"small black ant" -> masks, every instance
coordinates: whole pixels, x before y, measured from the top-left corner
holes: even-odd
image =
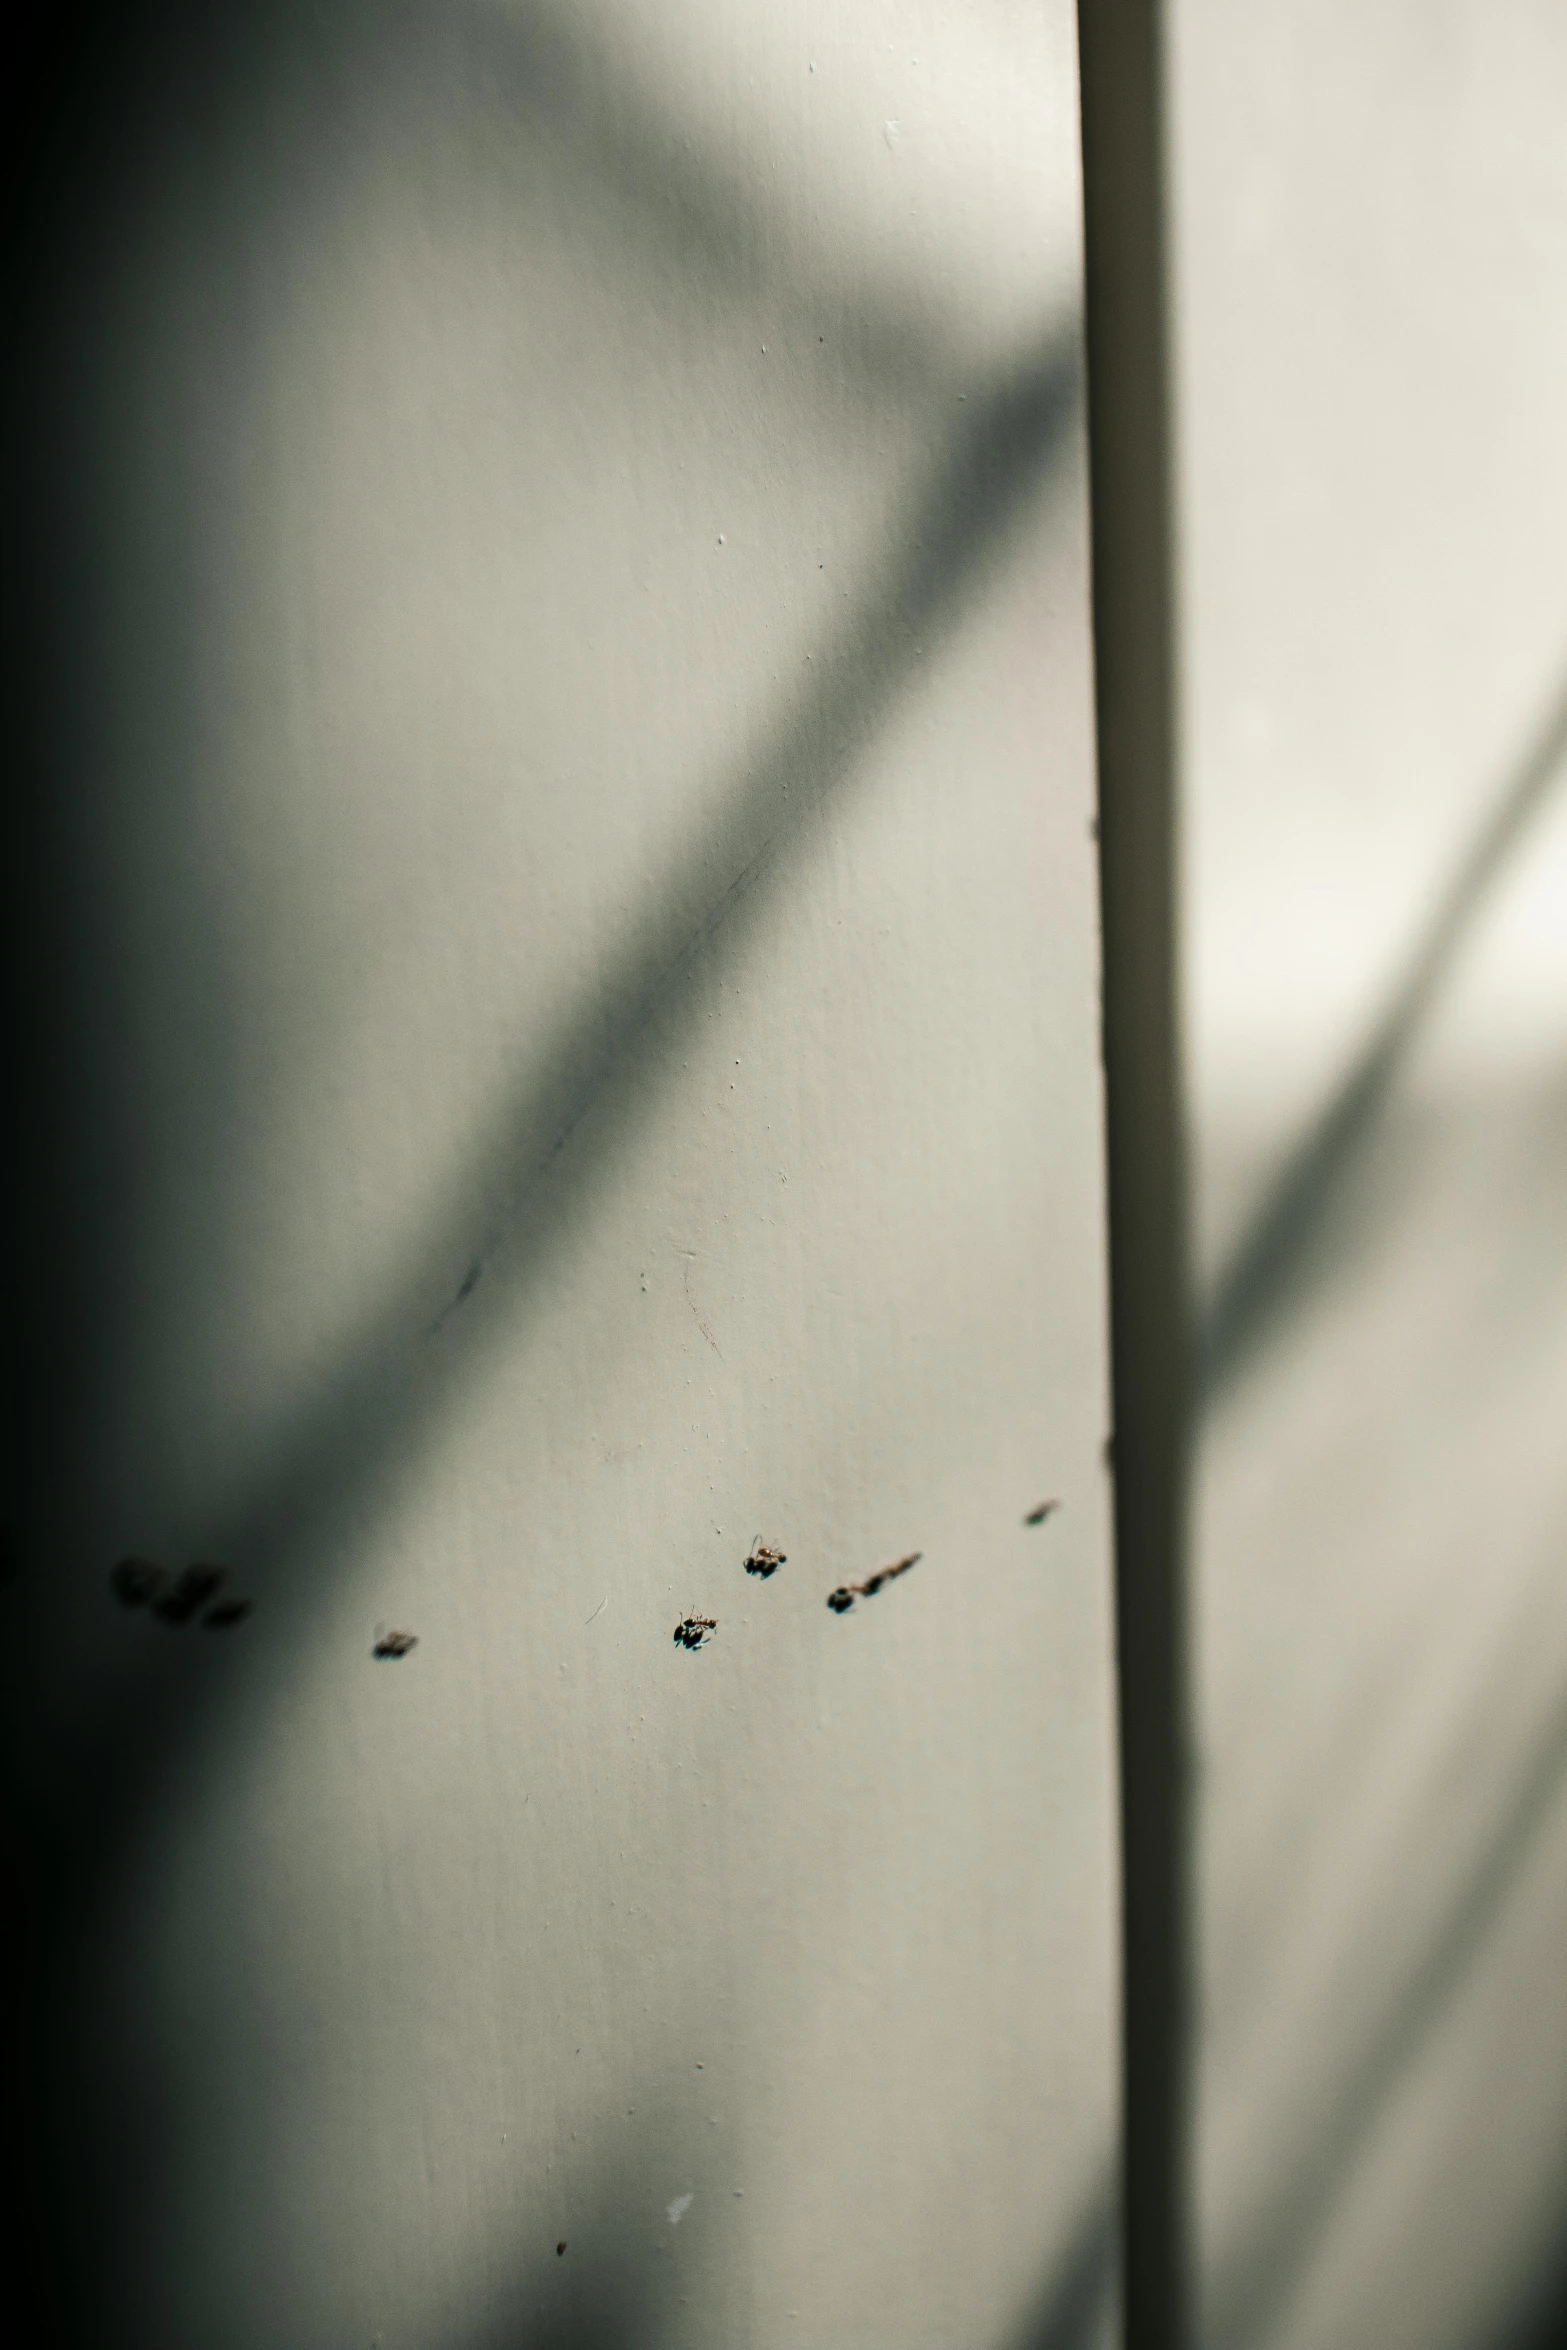
[[[691,1651],[702,1647],[716,1628],[716,1620],[698,1616],[689,1616],[676,1627],[673,1637],[674,1643]]]
[[[913,1552],[877,1571],[860,1583],[838,1587],[828,1596],[827,1605],[835,1613],[842,1614],[852,1609],[856,1597],[875,1595],[888,1582],[905,1573],[922,1558],[923,1553]]]
[[[123,1606],[135,1608],[146,1605],[162,1590],[167,1581],[167,1571],[160,1565],[141,1557],[131,1556],[123,1559],[111,1570],[109,1579],[111,1591]]]
[[[753,1542],[750,1554],[744,1562],[746,1573],[765,1579],[769,1578],[781,1564],[786,1563],[786,1554],[765,1543],[758,1537]]]
[[[1025,1526],[1034,1527],[1041,1525],[1062,1506],[1058,1498],[1052,1498],[1042,1502],[1025,1515],[1023,1522]]]
[[[170,1588],[154,1604],[154,1613],[163,1621],[176,1625],[187,1624],[213,1598],[225,1578],[227,1569],[219,1565],[198,1563],[187,1567]]]
[[[401,1629],[386,1632],[379,1632],[372,1651],[373,1656],[378,1659],[401,1659],[417,1644],[417,1636]]]
[[[202,1620],[202,1628],[217,1629],[230,1628],[245,1620],[253,1611],[254,1603],[250,1598],[234,1597],[220,1602],[208,1611]]]

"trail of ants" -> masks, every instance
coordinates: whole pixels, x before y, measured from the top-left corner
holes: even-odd
[[[254,1602],[249,1597],[231,1596],[216,1598],[230,1571],[223,1565],[194,1563],[171,1581],[168,1571],[157,1562],[134,1555],[120,1560],[110,1573],[108,1587],[122,1606],[129,1609],[147,1608],[153,1617],[168,1625],[184,1626],[200,1615],[203,1628],[224,1630],[241,1623],[253,1612]]]

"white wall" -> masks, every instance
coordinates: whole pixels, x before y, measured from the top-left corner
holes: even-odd
[[[1247,1328],[1210,1395],[1198,1476],[1196,1625],[1201,1726],[1203,2000],[1199,2145],[1208,2342],[1443,2350],[1512,2338],[1560,2258],[1567,2185],[1567,2051],[1560,1962],[1567,1916],[1563,1418],[1563,1073],[1567,1044],[1567,811],[1560,710],[1567,653],[1567,315],[1560,262],[1567,234],[1567,21],[1552,6],[1183,0],[1170,11],[1182,491],[1188,1007],[1203,1273],[1214,1286],[1271,1200],[1273,1253]],[[1511,805],[1521,824],[1400,1020],[1382,1024],[1454,881],[1481,870],[1488,824]],[[1334,1104],[1347,1111],[1292,1200],[1274,1188]]]
[[[636,8],[248,12],[136,84],[45,380],[67,394],[60,525],[77,625],[65,894],[92,973],[76,1083],[97,1368],[67,1415],[25,1542],[51,1561],[14,1663],[23,1765],[73,1874],[54,2061],[76,2084],[65,2148],[91,2339],[168,2350],[528,2343],[936,2347],[1104,2337],[1114,2311],[1104,2206],[1118,2101],[1106,1369],[1074,60],[1068,7]],[[107,1599],[110,1562],[224,1558],[256,1612],[232,1633],[174,1632]],[[826,1593],[915,1548],[918,1568],[841,1618]],[[765,1584],[741,1571],[756,1534],[789,1554]],[[402,1662],[372,1661],[379,1625],[418,1634]],[[670,1638],[689,1612],[718,1620],[700,1654]]]

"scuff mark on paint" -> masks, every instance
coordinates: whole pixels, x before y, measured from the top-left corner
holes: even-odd
[[[689,2209],[694,2199],[693,2194],[688,2192],[670,2202],[667,2207],[667,2216],[671,2226],[677,2226]]]

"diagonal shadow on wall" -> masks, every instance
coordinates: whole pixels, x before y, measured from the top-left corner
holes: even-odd
[[[668,1063],[701,1011],[702,991],[735,969],[768,911],[785,900],[825,800],[850,782],[857,757],[922,659],[962,622],[980,583],[1005,556],[1039,492],[1073,457],[1080,370],[1077,325],[1072,321],[967,406],[911,500],[898,559],[865,587],[835,646],[823,649],[758,730],[752,755],[706,834],[688,844],[610,966],[539,1048],[472,1169],[432,1219],[390,1294],[376,1299],[230,1504],[220,1546],[265,1584],[268,1604],[307,1603],[327,1531],[381,1492],[459,1407],[486,1358],[525,1307],[541,1268],[589,1226],[598,1180],[631,1155]],[[153,1810],[166,1777],[198,1744],[220,1699],[174,1652],[105,1708],[63,1780],[48,1791],[44,1821],[56,1944],[69,1943],[126,1843]],[[654,181],[665,231],[711,281],[743,279],[767,245],[765,226],[724,177],[678,158],[660,125],[636,126],[633,103],[594,112],[582,57],[547,18],[486,17],[496,71],[512,78],[519,105],[576,119],[581,154],[613,177],[623,206],[636,207]],[[643,2280],[604,2279],[575,2306],[523,2321],[517,2340],[605,2344],[635,2339],[648,2311]],[[844,333],[904,391],[939,368],[921,360],[923,321],[857,301],[843,305]],[[1035,2340],[1058,2350],[1081,2339],[1108,2255],[1108,2222],[1052,2286]]]
[[[1456,1996],[1567,1786],[1567,1703],[1559,1704],[1515,1785],[1512,1801],[1488,1843],[1483,1859],[1460,1890],[1374,2045],[1349,2079],[1324,2126],[1314,2136],[1311,2152],[1273,2203],[1270,2217],[1217,2284],[1209,2336],[1216,2350],[1245,2350],[1268,2339],[1274,2321],[1304,2270],[1349,2177],[1427,2041]],[[1486,1693],[1493,1708],[1505,1700],[1505,1690]]]
[[[1000,559],[1039,479],[1067,452],[1079,378],[1075,330],[970,409],[973,421],[917,506],[890,586],[874,581],[834,649],[812,664],[813,683],[763,731],[748,772],[704,837],[692,843],[608,968],[535,1055],[529,1075],[495,1118],[482,1158],[486,1171],[515,1170],[497,1211],[472,1229],[472,1185],[433,1215],[394,1292],[375,1301],[227,1511],[220,1544],[276,1605],[291,1577],[308,1572],[323,1534],[362,1504],[454,1410],[486,1353],[512,1324],[542,1263],[585,1225],[597,1175],[633,1149],[663,1062],[701,1006],[691,984],[700,965],[709,984],[736,964],[763,913],[785,890],[823,799],[849,782],[856,755],[936,636],[959,624],[980,575]],[[148,1799],[157,1776],[193,1735],[207,1699],[176,1653],[106,1709],[56,1801],[79,1865],[90,1878]]]
[[[1567,762],[1567,691],[1564,685],[1514,772],[1505,780],[1481,826],[1466,847],[1418,937],[1403,970],[1346,1074],[1308,1132],[1297,1142],[1213,1284],[1196,1342],[1199,1411],[1214,1409],[1304,1286],[1316,1257],[1318,1242],[1433,1005],[1480,912],[1511,856],[1548,799]]]
[[[269,1599],[277,1599],[310,1533],[391,1472],[421,1428],[454,1407],[456,1388],[524,1294],[531,1270],[578,1225],[597,1171],[633,1145],[658,1032],[668,1050],[697,966],[734,958],[804,850],[822,796],[837,789],[917,664],[961,620],[976,581],[1002,556],[1031,492],[1071,455],[1080,370],[1078,325],[1072,320],[965,409],[912,500],[900,551],[758,732],[752,756],[707,833],[689,843],[609,966],[534,1053],[526,1079],[495,1117],[485,1146],[411,1252],[394,1293],[376,1299],[227,1509],[222,1544],[250,1573],[272,1568]],[[468,9],[461,18],[516,109],[568,124],[590,169],[608,173],[628,210],[650,195],[675,249],[724,282],[758,272],[768,238],[754,200],[695,158],[628,86],[605,97],[600,67],[550,13]],[[48,1798],[53,1827],[81,1835],[72,1866],[90,1872],[137,1810],[158,1762],[174,1756],[203,1705],[174,1657],[106,1709],[74,1771]],[[122,96],[110,69],[143,42],[142,80],[184,22],[180,8],[132,10],[96,63],[106,121]],[[915,320],[896,321],[878,343],[875,304],[855,303],[852,322],[901,380],[918,340]],[[202,68],[216,86],[242,62],[231,28]],[[421,4],[396,12],[404,38],[435,20]],[[68,135],[82,141],[97,121],[89,105]],[[106,42],[100,11],[86,9],[78,21]],[[59,752],[31,746],[40,764]]]
[[[1114,2170],[1108,2170],[1098,2181],[1072,2234],[1051,2267],[1033,2305],[1012,2336],[1011,2350],[1095,2350],[1095,2346],[1113,2340],[1122,2248]]]
[[[1563,687],[1452,873],[1360,1051],[1325,1109],[1289,1157],[1214,1284],[1198,1343],[1201,1409],[1213,1413],[1305,1292],[1351,1203],[1352,1191],[1418,1037],[1494,886],[1567,767],[1567,689]],[[1266,2338],[1329,2224],[1355,2160],[1369,2143],[1479,1955],[1498,1911],[1527,1865],[1567,1778],[1567,1715],[1557,1713],[1519,1780],[1512,1804],[1365,2060],[1346,2083],[1334,2110],[1259,2231],[1216,2282],[1210,2337],[1219,2350],[1243,2350]]]

